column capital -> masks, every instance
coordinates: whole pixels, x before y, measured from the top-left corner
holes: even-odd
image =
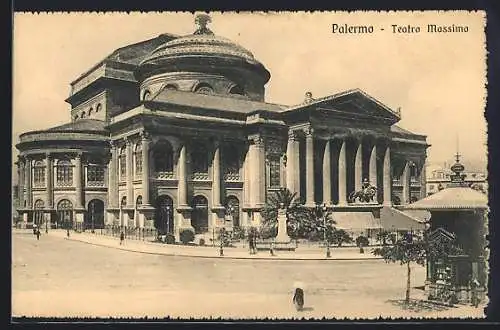
[[[75,157],[76,159],[80,159],[80,161],[83,156],[83,152],[76,152]]]
[[[297,132],[294,130],[289,130],[288,133],[288,141],[296,141],[298,138]]]
[[[139,134],[142,141],[149,141],[151,137],[150,133],[145,130],[142,130]]]
[[[315,131],[313,127],[309,126],[305,128],[304,127],[303,131],[307,139],[308,138],[312,138],[314,134],[314,130]]]
[[[110,148],[115,149],[118,147],[118,142],[114,140],[109,140],[109,142]]]
[[[46,152],[45,155],[46,159],[52,159],[53,158],[53,154],[49,152]]]
[[[259,135],[252,135],[254,136],[249,136],[249,138],[248,138],[251,142],[252,143],[257,147],[264,147],[265,141],[263,136]]]
[[[123,138],[125,143],[127,146],[131,146],[132,144],[132,139],[130,136],[128,137]]]

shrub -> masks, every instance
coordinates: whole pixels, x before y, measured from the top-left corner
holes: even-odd
[[[167,234],[165,239],[165,243],[168,244],[174,244],[175,242],[175,236],[171,234]]]
[[[368,238],[367,238],[364,236],[358,236],[355,241],[357,246],[361,248],[365,246],[368,246],[369,244]]]
[[[180,232],[180,240],[183,244],[187,244],[190,242],[194,241],[195,236],[193,231],[188,229],[186,229]]]
[[[205,244],[205,239],[204,238],[200,238],[199,243],[200,246],[204,246]]]

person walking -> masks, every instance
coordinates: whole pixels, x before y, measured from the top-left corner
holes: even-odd
[[[479,295],[478,290],[480,286],[480,284],[476,277],[471,280],[470,288],[471,286],[471,304],[476,308],[478,307],[479,303]]]
[[[293,299],[292,300],[295,307],[297,311],[301,311],[303,310],[304,302],[304,293],[303,286],[301,283],[297,282],[294,286],[295,287]]]
[[[124,242],[125,236],[123,230],[120,235],[120,244],[121,246]]]
[[[37,228],[36,233],[37,240],[39,240],[41,234],[39,228]]]

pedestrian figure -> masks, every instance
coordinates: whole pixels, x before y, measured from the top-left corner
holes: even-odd
[[[303,310],[304,302],[304,296],[303,285],[300,283],[296,283],[295,286],[294,294],[293,299],[293,303],[297,311],[301,311]]]
[[[473,278],[470,285],[471,287],[471,302],[474,307],[477,308],[479,304],[478,289],[480,285],[479,281],[475,278]]]
[[[38,229],[37,228],[36,233],[37,240],[39,240],[40,236],[40,230]]]
[[[120,244],[121,246],[124,242],[124,237],[125,239],[124,234],[124,232],[122,231],[120,235]]]
[[[67,238],[71,237],[70,236],[70,232],[68,228],[67,230]]]
[[[270,255],[273,256],[274,256],[274,242],[271,242],[270,247]]]
[[[253,231],[250,231],[248,235],[248,240],[249,244],[250,254],[254,254],[254,244],[253,235],[254,237]]]

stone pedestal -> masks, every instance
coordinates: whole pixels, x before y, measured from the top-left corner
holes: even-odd
[[[155,208],[151,206],[145,205],[138,209],[139,217],[139,228],[150,228],[154,227],[154,218]]]
[[[225,224],[225,214],[226,210],[225,207],[221,206],[216,206],[211,209],[212,213],[211,221],[209,224],[208,232],[210,232],[215,228],[220,228],[224,226]]]
[[[108,226],[119,226],[120,224],[120,211],[117,207],[116,209],[109,208],[107,209],[106,224]]]
[[[85,210],[83,209],[79,210],[75,210],[75,227],[74,229],[78,231],[83,231],[84,218],[84,214]]]
[[[277,218],[278,232],[276,237],[275,240],[276,243],[289,243],[291,240],[287,233],[287,220],[286,209],[279,209]]]
[[[23,220],[21,226],[22,229],[26,229],[27,228],[28,220],[28,213],[26,212],[22,214],[22,218]]]
[[[176,241],[180,241],[180,232],[183,230],[188,229],[193,231],[194,233],[194,227],[192,227],[191,222],[191,216],[192,208],[188,206],[179,206],[177,209],[177,213],[175,218],[174,221],[174,234]]]

